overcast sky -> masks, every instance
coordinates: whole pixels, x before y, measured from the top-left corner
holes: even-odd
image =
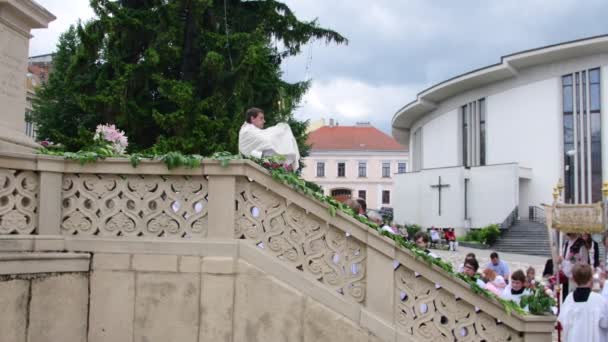
[[[360,121],[367,121],[389,133],[391,117],[398,109],[415,98],[416,93],[434,84],[456,75],[481,67],[499,62],[500,56],[523,50],[580,38],[608,33],[608,0],[480,0],[476,1],[426,0],[284,0],[300,19],[309,20],[317,18],[321,26],[334,29],[349,39],[349,45],[326,45],[316,42],[307,47],[300,56],[287,60],[283,67],[285,79],[291,81],[311,78],[312,85],[296,115],[301,119],[335,118],[341,125],[350,125]],[[79,19],[86,20],[94,16],[86,0],[35,0],[58,17],[46,30],[34,30],[30,48],[30,56],[54,51],[58,36]]]

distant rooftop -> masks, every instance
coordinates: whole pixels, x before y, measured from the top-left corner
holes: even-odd
[[[367,122],[363,123],[358,123],[357,126],[345,126],[331,125],[321,127],[309,133],[308,142],[312,151],[333,151],[337,150],[352,151],[408,151],[405,147],[399,144],[395,139],[372,126]]]

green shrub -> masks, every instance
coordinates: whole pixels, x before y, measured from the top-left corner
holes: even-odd
[[[480,230],[478,229],[470,229],[465,236],[465,241],[474,241],[479,242],[481,241],[480,236]]]
[[[494,244],[497,240],[501,233],[500,229],[498,224],[492,224],[485,227],[480,230],[480,239],[479,241],[485,244],[490,245]]]
[[[421,227],[419,225],[415,224],[408,225],[406,224],[405,226],[407,230],[409,238],[412,239],[413,239],[414,235],[421,230]]]
[[[491,245],[495,243],[500,235],[501,234],[500,229],[498,224],[492,224],[487,226],[480,229],[472,229],[467,232],[463,239],[458,241],[471,241],[478,242],[484,244]]]

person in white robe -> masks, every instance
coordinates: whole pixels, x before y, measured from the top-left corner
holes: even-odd
[[[264,114],[262,110],[257,108],[250,108],[246,113],[246,121],[241,127],[239,134],[239,151],[242,155],[260,158],[276,155],[280,155],[286,157],[286,164],[292,166],[294,171],[298,169],[300,156],[298,146],[289,125],[285,123],[280,123],[274,126],[264,129]]]
[[[603,296],[597,293],[592,292],[591,288],[593,284],[593,272],[591,266],[587,264],[578,264],[573,267],[572,274],[577,287],[574,291],[569,294],[561,307],[561,311],[558,317],[562,330],[563,341],[568,342],[601,342],[608,341],[608,304]]]
[[[501,298],[507,300],[511,300],[520,305],[521,297],[532,294],[530,290],[524,287],[526,279],[525,273],[521,270],[516,270],[511,276],[511,281],[504,289],[502,293]]]

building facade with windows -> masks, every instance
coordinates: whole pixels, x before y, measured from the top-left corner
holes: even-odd
[[[416,223],[426,226],[450,226],[458,228],[480,227],[493,223],[501,223],[517,211],[519,218],[527,218],[531,208],[552,202],[552,189],[561,178],[565,186],[565,201],[573,203],[589,203],[601,200],[601,182],[608,180],[608,116],[608,36],[600,36],[521,52],[502,57],[500,63],[449,79],[419,93],[416,100],[401,108],[392,119],[393,135],[398,141],[411,147],[412,172],[395,176],[396,202],[395,221]]]
[[[406,172],[408,168],[408,153],[406,148],[398,143],[395,139],[366,123],[359,123],[355,126],[336,126],[331,119],[329,125],[320,127],[309,134],[308,143],[311,147],[310,155],[303,160],[305,166],[301,172],[304,179],[314,182],[323,187],[325,193],[343,201],[349,198],[362,198],[366,200],[369,209],[391,208],[395,205],[393,181],[396,174]]]

